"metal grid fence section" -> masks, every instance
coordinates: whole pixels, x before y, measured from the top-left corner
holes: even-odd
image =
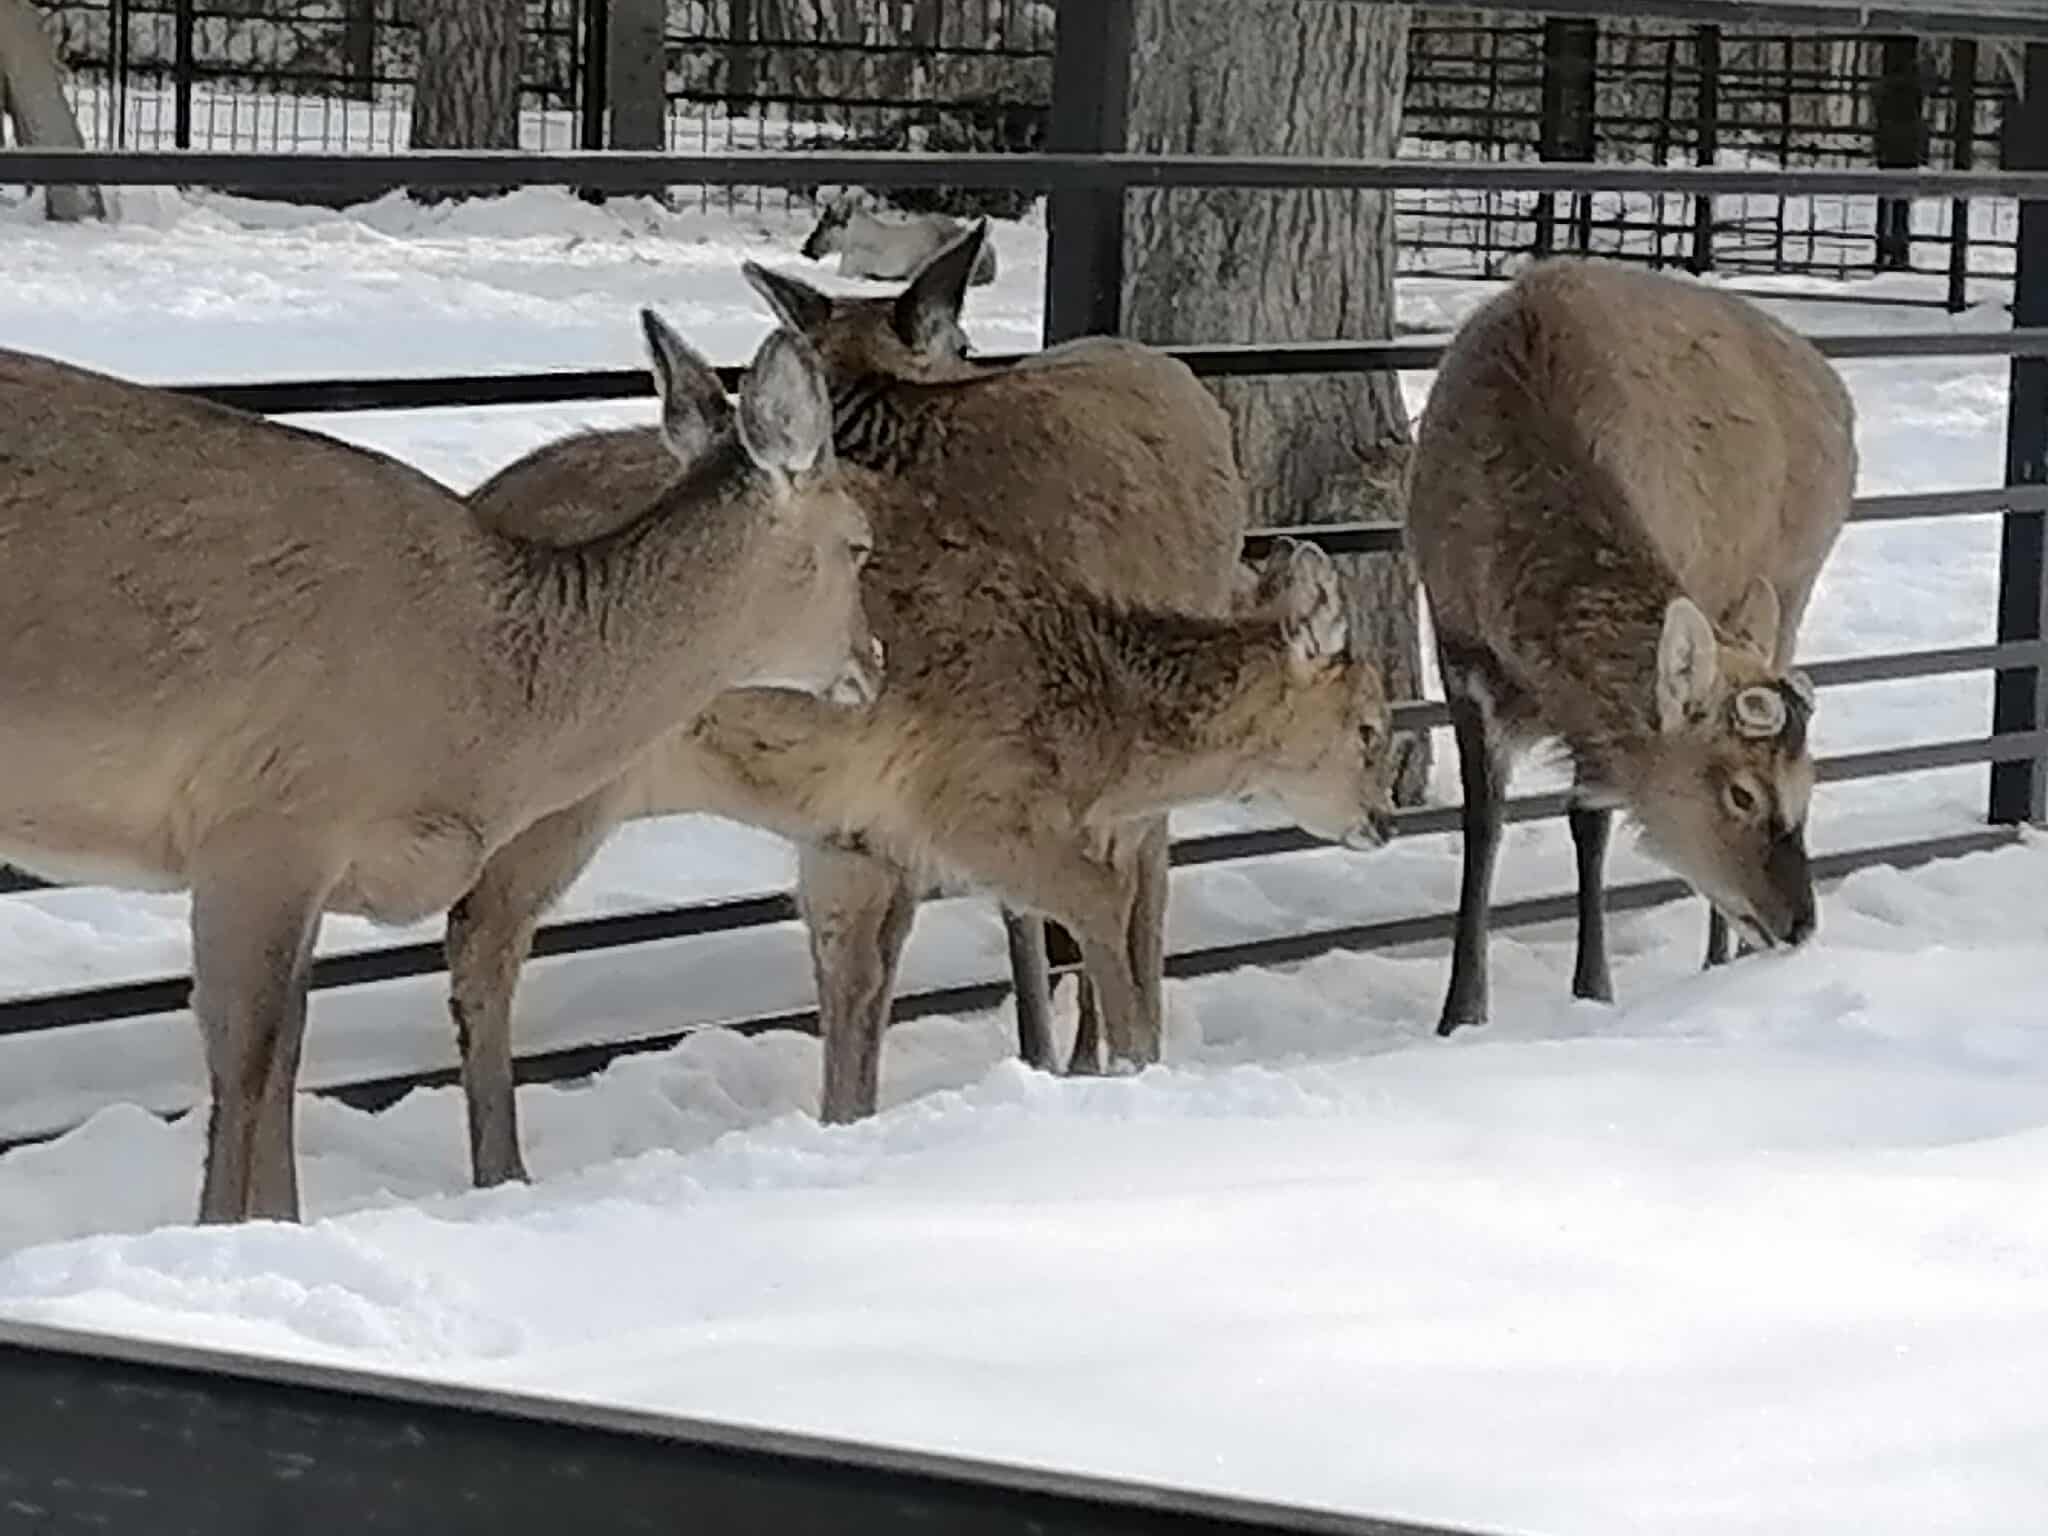
[[[1977,40],[1724,28],[1648,18],[1563,21],[1475,12],[1469,20],[1417,23],[1411,42],[1405,135],[1417,152],[1493,160],[1596,160],[1670,164],[1995,166],[2014,89],[2009,51],[1981,48]],[[1581,194],[1562,201],[1539,194],[1410,195],[1403,199],[1402,237],[1409,270],[1500,273],[1534,249],[1577,250],[1704,270],[1800,272],[1842,277],[1891,270],[2009,276],[2016,228],[2011,207],[1929,205],[1912,210],[1903,230],[1888,226],[1889,211],[1866,198],[1755,195],[1707,206],[1682,197]]]
[[[1750,7],[1757,25],[1641,18],[1612,5],[1588,21],[1436,5],[1420,7],[1411,32],[1404,152],[1474,160],[1619,159],[1657,163],[1994,165],[2013,84],[2006,50],[1850,30],[1788,32],[1774,14],[1824,22],[1841,7]],[[810,148],[1022,153],[1046,147],[1056,6],[1043,0],[667,0],[664,64],[667,147],[711,153]],[[404,148],[417,55],[414,0],[36,0],[57,36],[88,142],[98,147],[332,152]],[[1397,199],[1402,272],[1497,276],[1537,249],[1574,249],[1701,269],[1847,274],[1889,269],[1952,272],[1951,303],[1968,298],[1968,278],[2009,276],[2016,225],[2009,205],[1930,204],[1911,210],[1906,227],[1870,199],[1762,193],[1708,206],[1680,197],[1604,193],[1560,202],[1543,192],[1406,192]],[[523,144],[533,150],[604,147],[603,6],[595,0],[527,0]],[[903,207],[1014,216],[1033,200],[1028,191],[926,187],[889,193]],[[727,186],[720,199],[788,205],[803,193]]]

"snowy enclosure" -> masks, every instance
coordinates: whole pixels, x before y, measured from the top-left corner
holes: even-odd
[[[1536,928],[1496,939],[1494,1025],[1445,1044],[1430,1034],[1445,968],[1438,946],[1171,984],[1167,1065],[1128,1081],[1056,1082],[1010,1064],[1008,1014],[918,1020],[891,1033],[880,1118],[848,1129],[815,1124],[816,1042],[709,1030],[577,1086],[523,1091],[535,1188],[468,1194],[458,1095],[423,1092],[374,1117],[313,1100],[300,1112],[309,1226],[189,1230],[202,1127],[152,1116],[202,1096],[196,1034],[182,1015],[0,1040],[0,1138],[69,1133],[0,1157],[0,1313],[1320,1504],[1535,1532],[2033,1532],[2048,1501],[2048,990],[2048,851],[2032,839],[1908,872],[1869,869],[1826,891],[1817,943],[1700,976],[1701,907],[1689,902],[1615,919],[1618,1007],[1569,1002],[1570,932]],[[769,323],[737,272],[744,256],[801,270],[802,216],[529,193],[424,211],[395,198],[347,214],[130,190],[107,228],[52,228],[19,207],[1,216],[0,342],[159,382],[638,366],[637,304],[654,303],[714,361],[744,359]],[[521,1000],[522,1051],[804,1005],[811,990],[799,931],[784,927],[535,963]],[[1993,637],[1995,518],[1851,525],[1824,576],[1805,636],[1806,659],[1984,643]],[[1370,857],[1332,850],[1181,871],[1169,920],[1174,948],[1445,908],[1456,899],[1455,839],[1422,836]],[[1843,363],[1859,408],[1863,493],[1990,487],[2001,482],[2007,367],[2002,358]],[[184,900],[76,888],[0,898],[0,987],[19,994],[185,968]],[[563,905],[577,915],[784,888],[794,859],[776,839],[698,817],[624,829]],[[397,453],[459,489],[569,427],[651,419],[643,403],[306,417],[303,424]],[[315,995],[306,1081],[327,1084],[453,1060],[438,976]],[[1967,675],[1828,690],[1815,723],[1822,755],[1984,735],[1990,678]],[[1977,767],[1822,788],[1812,825],[1816,852],[1981,826],[1985,770]],[[1982,281],[1963,315],[1878,301],[1939,296],[1934,281],[1898,276],[1809,301],[1792,279],[1744,283],[1807,332],[2004,328],[2007,284]],[[999,227],[1000,279],[969,297],[970,333],[988,351],[1037,344],[1044,227],[1031,221]],[[928,906],[905,963],[905,988],[1001,975],[1004,943],[990,902]],[[1498,885],[1503,899],[1569,887],[1562,826],[1512,828]],[[1443,332],[1492,289],[1468,280],[1413,278],[1398,293],[1404,326]],[[330,920],[326,952],[438,936]],[[1179,831],[1244,823],[1220,806],[1177,819]],[[1441,737],[1434,798],[1455,799],[1455,760]],[[1616,881],[1652,871],[1618,848]]]

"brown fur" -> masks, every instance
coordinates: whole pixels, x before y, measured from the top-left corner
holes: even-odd
[[[1444,359],[1420,427],[1410,478],[1409,540],[1431,607],[1461,747],[1466,780],[1505,779],[1505,754],[1539,737],[1560,740],[1573,761],[1582,806],[1626,808],[1655,852],[1761,944],[1799,938],[1812,927],[1812,894],[1802,839],[1813,775],[1802,702],[1787,674],[1810,591],[1848,513],[1855,468],[1852,403],[1817,350],[1749,304],[1695,283],[1599,261],[1539,263],[1467,321]],[[1712,657],[1671,728],[1660,705],[1660,645],[1687,600],[1712,624]],[[1763,740],[1736,732],[1729,711],[1738,692],[1761,684],[1786,699],[1787,729]],[[1446,1006],[1445,1027],[1484,1017],[1484,980],[1459,997],[1464,958]],[[1591,964],[1582,934],[1582,991],[1602,995],[1605,951]],[[1485,884],[1468,851],[1467,884]]]
[[[883,477],[868,606],[890,654],[892,735],[863,744],[884,810],[825,818],[764,792],[735,814],[807,840],[799,889],[809,924],[827,1048],[826,1115],[844,1119],[873,1109],[877,1053],[897,959],[924,877],[906,865],[943,843],[955,868],[989,862],[962,846],[972,815],[882,850],[817,837],[831,826],[900,825],[941,777],[965,785],[1062,783],[1063,805],[1008,807],[1004,817],[1045,817],[1044,858],[1095,869],[1104,857],[1099,807],[1113,777],[1133,781],[1133,763],[1060,758],[1048,742],[1082,737],[1062,712],[1099,710],[1089,677],[1067,684],[1049,670],[1032,686],[1041,722],[1024,726],[1022,676],[1062,655],[1072,602],[1049,593],[1197,619],[1227,615],[1239,580],[1246,505],[1222,409],[1184,366],[1149,348],[1116,341],[1077,342],[1000,371],[967,360],[956,320],[979,231],[935,259],[898,297],[840,300],[754,270],[751,277],[818,347],[833,382],[840,453]],[[496,859],[450,929],[453,1006],[470,1040],[466,1076],[478,1178],[486,1183],[521,1172],[510,1090],[509,1000],[536,921],[621,815],[699,796],[692,774],[676,769],[680,790],[620,790],[543,829]],[[1105,855],[1128,909],[1121,937],[1097,945],[1121,976],[1114,1040],[1137,1061],[1157,1057],[1166,852],[1163,815],[1122,822]],[[628,497],[650,458],[629,436],[609,436],[588,478]],[[522,467],[474,504],[491,523],[521,518],[519,479],[555,471]],[[1072,906],[1041,877],[1009,884],[980,875],[1034,907]]]
[[[570,548],[543,549],[483,530],[448,492],[399,463],[310,433],[41,358],[0,352],[0,565],[21,574],[0,614],[0,856],[39,873],[193,891],[195,994],[214,1089],[202,1217],[297,1214],[290,1115],[310,950],[322,910],[407,923],[454,904],[494,851],[534,821],[609,784],[650,743],[731,685],[784,677],[820,687],[873,664],[855,571],[869,531],[830,454],[823,387],[797,338],[771,338],[761,389],[741,404],[741,441],[710,373],[663,330],[671,379],[667,433],[686,460],[606,537]],[[792,616],[779,628],[757,624],[764,605]],[[815,432],[793,435],[807,399]]]

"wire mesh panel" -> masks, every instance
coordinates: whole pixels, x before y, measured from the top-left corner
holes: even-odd
[[[186,101],[188,147],[215,150],[290,151],[388,151],[406,148],[418,56],[417,7],[429,0],[158,0],[40,0],[39,6],[71,77],[68,90],[87,142],[93,147],[151,149],[177,145],[180,96]],[[527,0],[523,58],[522,145],[532,149],[574,147],[580,0]],[[189,27],[190,42],[181,59],[180,28]]]
[[[1671,164],[1996,166],[2002,123],[2014,94],[2008,57],[1946,42],[1695,26],[1659,19],[1606,18],[1598,22],[1590,78],[1583,82],[1593,159]],[[2017,219],[2012,205],[1927,205],[1896,211],[1905,222],[1887,236],[1884,210],[1871,198],[1773,194],[1717,199],[1709,210],[1676,195],[1581,195],[1545,209],[1538,194],[1435,194],[1402,199],[1403,269],[1494,276],[1540,249],[1574,250],[1698,268],[1851,276],[1895,268],[1944,273],[1960,248],[1965,276],[2010,274]],[[1406,131],[1408,152],[1491,160],[1536,160],[1555,139],[1559,68],[1554,32],[1537,13],[1432,12],[1412,28]]]
[[[670,0],[668,54],[670,143],[674,148],[706,150],[798,147],[976,152],[1027,152],[1044,148],[1050,106],[1054,7],[1038,0]],[[1029,208],[1030,195],[997,190],[964,195],[937,188],[891,196],[902,207],[1014,217]]]
[[[1489,162],[1588,158],[1670,164],[1995,166],[2013,88],[2011,51],[1988,45],[1708,26],[1626,16],[1563,23],[1535,11],[1427,9],[1411,27],[1404,152]],[[1056,7],[1048,0],[666,0],[663,56],[668,147],[707,152],[800,148],[1020,152],[1046,145]],[[38,0],[72,75],[71,90],[88,143],[101,147],[348,151],[405,148],[418,55],[417,0]],[[2012,204],[1879,204],[1875,199],[1767,194],[1717,199],[1709,208],[1678,194],[1439,192],[1399,195],[1402,272],[1499,276],[1542,250],[1584,251],[1692,268],[1846,276],[1898,269],[1949,273],[1951,303],[1962,303],[1971,277],[2010,274],[2017,227]],[[571,147],[602,136],[604,73],[596,0],[526,0],[522,144],[534,149]],[[1026,192],[899,188],[876,194],[901,208],[1014,217],[1034,201]],[[783,202],[810,194],[727,188],[719,198]]]

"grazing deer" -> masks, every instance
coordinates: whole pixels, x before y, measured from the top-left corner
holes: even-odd
[[[843,197],[826,204],[800,252],[807,259],[818,260],[835,253],[839,256],[838,272],[842,277],[900,282],[915,276],[936,254],[962,237],[965,227],[958,221],[934,212],[894,218],[884,217]],[[993,282],[997,273],[995,247],[983,243],[969,271],[968,284],[978,286]]]
[[[1538,263],[1470,318],[1448,347],[1423,415],[1410,473],[1409,542],[1429,600],[1463,781],[1463,878],[1451,977],[1438,1031],[1486,1020],[1489,897],[1511,751],[1541,737],[1560,740],[1576,771],[1569,815],[1578,873],[1577,997],[1612,999],[1601,882],[1613,811],[1626,810],[1651,850],[1712,904],[1709,963],[1724,957],[1727,922],[1754,946],[1801,943],[1817,917],[1804,835],[1814,771],[1807,735],[1814,694],[1790,661],[1813,584],[1848,514],[1856,464],[1851,401],[1837,376],[1813,346],[1747,303],[1693,282],[1592,259]]]
[[[662,396],[661,439],[675,472],[602,538],[549,548],[488,531],[450,493],[407,466],[316,434],[39,357],[0,351],[0,566],[18,575],[0,612],[0,858],[47,876],[192,892],[194,992],[212,1093],[200,1219],[296,1218],[293,1101],[311,957],[323,911],[407,924],[454,905],[495,851],[536,820],[588,796],[725,689],[755,681],[873,696],[880,673],[857,582],[871,532],[831,449],[829,400],[810,345],[782,331],[764,343],[734,414],[714,375],[665,324],[642,312]]]
[[[1149,347],[1102,339],[1056,347],[1017,365],[993,369],[968,361],[958,315],[983,232],[978,226],[932,260],[897,296],[837,299],[753,266],[746,271],[783,319],[818,344],[833,391],[839,454],[875,472],[877,559],[865,578],[869,610],[889,650],[891,675],[942,677],[971,647],[956,615],[995,565],[1022,591],[1069,589],[1124,608],[1196,619],[1228,617],[1241,591],[1246,499],[1222,408],[1184,365]],[[565,813],[498,857],[450,921],[451,1007],[470,1049],[465,1072],[477,1175],[484,1184],[522,1175],[509,1075],[509,1006],[537,917],[625,812],[624,787]],[[926,882],[909,862],[878,842],[837,838],[808,845],[800,876],[827,1043],[878,1038],[888,1014],[898,954]],[[491,528],[546,540],[558,511],[547,487],[564,479],[589,488],[591,502],[630,506],[663,470],[646,433],[616,432],[564,441],[510,467],[471,496],[472,511]],[[1166,818],[1159,814],[1122,828],[1108,856],[1136,889],[1122,950],[1140,958],[1137,1002],[1122,993],[1113,1037],[1132,1062],[1156,1060],[1167,869]],[[1052,1067],[1050,1014],[1037,916],[1005,911],[1014,954],[1038,941],[1039,969],[1019,966],[1019,1032],[1026,1059]],[[892,719],[923,709],[952,722],[958,699],[935,685],[895,697]],[[744,817],[804,840],[815,830],[802,816],[758,805]],[[976,715],[945,729],[985,737],[992,754],[1009,750],[1002,720]],[[872,1093],[835,1088],[824,1104],[828,1117],[848,1119],[872,1108]],[[1101,852],[1085,838],[1069,852],[1078,860]],[[854,1083],[861,1074],[834,1069],[833,1083]]]

